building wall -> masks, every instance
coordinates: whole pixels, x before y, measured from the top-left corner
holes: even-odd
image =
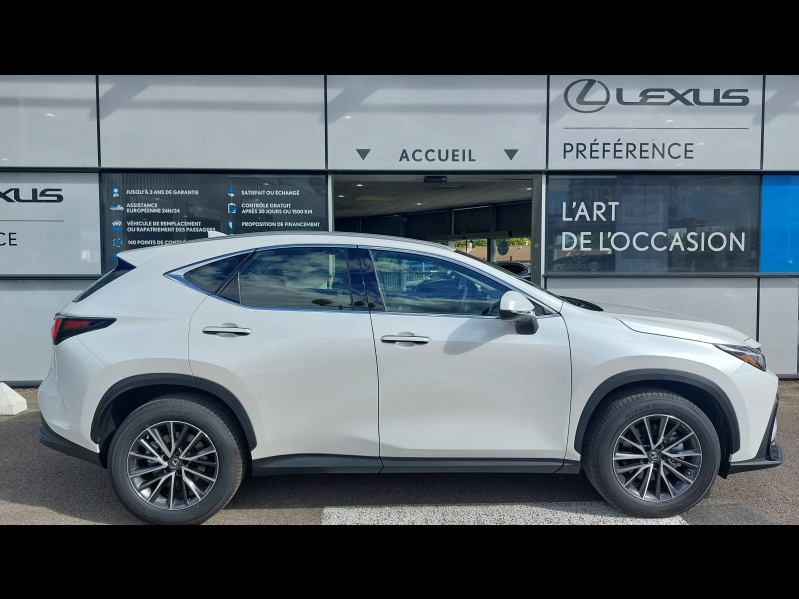
[[[637,306],[699,318],[732,327],[755,338],[757,334],[757,280],[740,278],[640,279],[627,278],[594,280],[590,279],[565,279],[550,279],[547,288],[558,294],[587,300],[602,301],[625,305]]]
[[[763,175],[763,220],[758,271],[730,277],[625,278],[620,276],[548,278],[548,286],[557,292],[622,303],[635,303],[722,322],[760,338],[772,369],[781,374],[796,374],[799,289],[799,222],[795,218],[799,184],[799,76],[501,76],[91,76],[2,76],[0,85],[0,192],[19,186],[24,200],[27,185],[69,184],[69,176],[101,178],[116,169],[150,172],[180,171],[315,174],[324,177],[342,171],[379,173],[430,172],[565,174],[576,171],[602,174],[640,172],[729,174],[734,171]],[[93,232],[73,226],[74,246],[66,261],[42,260],[18,249],[0,246],[0,380],[39,380],[45,376],[50,347],[48,333],[52,315],[92,281],[84,277],[112,251],[105,225]],[[95,181],[80,212],[100,214],[110,199]],[[40,238],[52,238],[44,206],[32,204]],[[8,216],[14,200],[0,201],[0,233],[24,218]],[[66,273],[69,260],[89,269]],[[671,148],[672,156],[658,157],[656,148]],[[98,237],[102,241],[100,261],[95,257]],[[30,268],[20,266],[22,257],[32,262]]]

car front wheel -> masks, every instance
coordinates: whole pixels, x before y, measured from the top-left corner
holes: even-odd
[[[119,427],[110,446],[108,464],[114,489],[126,508],[139,518],[151,524],[198,524],[211,517],[228,503],[240,485],[244,471],[242,444],[235,425],[227,414],[205,398],[188,394],[177,393],[164,396],[137,408]]]
[[[628,392],[612,401],[603,411],[590,429],[584,459],[584,468],[589,479],[597,490],[610,504],[631,515],[642,517],[670,517],[688,510],[709,493],[719,469],[720,459],[719,439],[714,426],[702,410],[680,395],[662,389],[639,389]]]

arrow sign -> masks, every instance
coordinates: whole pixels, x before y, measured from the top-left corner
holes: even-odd
[[[356,149],[357,153],[361,156],[362,160],[366,160],[365,159],[368,155],[370,151],[370,149]]]
[[[518,151],[518,149],[505,149],[504,151],[510,160],[513,160]]]

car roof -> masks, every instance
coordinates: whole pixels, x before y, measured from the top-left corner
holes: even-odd
[[[182,244],[195,243],[207,243],[234,238],[263,237],[269,238],[279,236],[322,236],[357,237],[379,240],[398,241],[434,247],[440,249],[445,249],[456,252],[455,248],[437,243],[410,238],[382,235],[363,233],[336,231],[274,231],[272,232],[261,232],[213,237],[205,239],[198,239],[182,242]]]

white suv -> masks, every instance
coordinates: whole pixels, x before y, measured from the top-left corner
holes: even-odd
[[[42,443],[109,468],[116,494],[131,512],[150,523],[199,523],[223,508],[234,495],[248,466],[254,475],[308,472],[344,473],[451,472],[580,473],[581,467],[597,489],[611,504],[630,514],[647,517],[672,516],[691,507],[707,494],[717,475],[781,465],[782,453],[775,441],[778,379],[767,368],[757,342],[730,328],[667,313],[560,298],[497,267],[441,245],[404,239],[344,233],[276,233],[225,237],[120,253],[117,267],[55,315],[52,367],[40,390]]]

